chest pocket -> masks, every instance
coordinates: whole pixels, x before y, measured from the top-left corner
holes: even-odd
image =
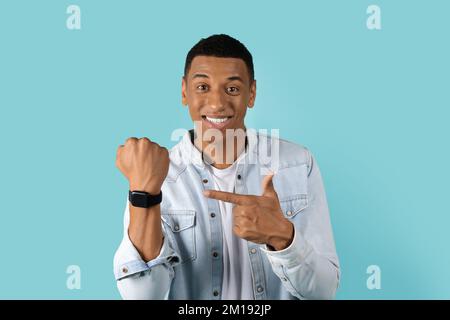
[[[281,208],[285,217],[291,219],[309,206],[308,181],[308,167],[305,165],[299,165],[278,170],[273,179],[274,186],[279,198]]]
[[[161,210],[161,218],[165,226],[166,232],[170,232],[169,237],[172,238],[175,243],[176,248],[174,248],[179,253],[182,263],[196,259],[195,232],[196,212],[193,210]]]
[[[308,195],[306,194],[296,194],[283,199],[280,199],[280,205],[284,215],[288,218],[292,218],[294,217],[308,206]]]

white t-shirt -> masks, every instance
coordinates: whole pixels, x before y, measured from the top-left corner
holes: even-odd
[[[229,300],[233,299],[240,300],[250,300],[254,299],[250,262],[248,252],[247,241],[236,236],[233,231],[233,213],[232,215],[233,204],[221,201],[219,201],[219,205],[223,234],[223,272],[222,295],[222,299]],[[237,164],[236,160],[233,165],[225,169],[218,169],[212,166],[208,166],[213,178],[215,189],[221,191],[234,192],[234,187],[236,176]]]

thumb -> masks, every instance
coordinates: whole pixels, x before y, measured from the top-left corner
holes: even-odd
[[[273,181],[272,181],[274,174],[272,173],[266,176],[265,176],[262,182],[262,195],[265,196],[273,197],[277,197],[277,195],[273,185]]]

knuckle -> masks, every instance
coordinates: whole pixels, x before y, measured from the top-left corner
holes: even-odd
[[[135,137],[130,137],[126,140],[125,144],[133,144],[137,142],[139,140]]]
[[[167,155],[169,154],[169,153],[168,149],[164,147],[160,147],[162,152]]]
[[[152,144],[152,143],[149,139],[144,137],[145,138],[140,138],[138,141],[139,148],[140,147],[146,147]]]

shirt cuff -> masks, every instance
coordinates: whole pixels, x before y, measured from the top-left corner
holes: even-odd
[[[155,258],[147,262],[144,261],[137,250],[127,235],[123,240],[117,253],[115,259],[115,268],[114,272],[116,280],[120,280],[126,277],[139,273],[150,270],[154,267],[161,265],[167,268],[173,277],[173,266],[179,263],[180,259],[179,255],[172,249],[168,240],[167,237],[164,237],[162,247],[158,256]]]
[[[304,259],[307,253],[307,244],[305,240],[301,234],[294,225],[294,237],[291,244],[286,248],[282,250],[276,251],[270,250],[267,245],[260,250],[265,253],[267,257],[272,264],[281,265],[285,265],[288,267],[300,264]]]

